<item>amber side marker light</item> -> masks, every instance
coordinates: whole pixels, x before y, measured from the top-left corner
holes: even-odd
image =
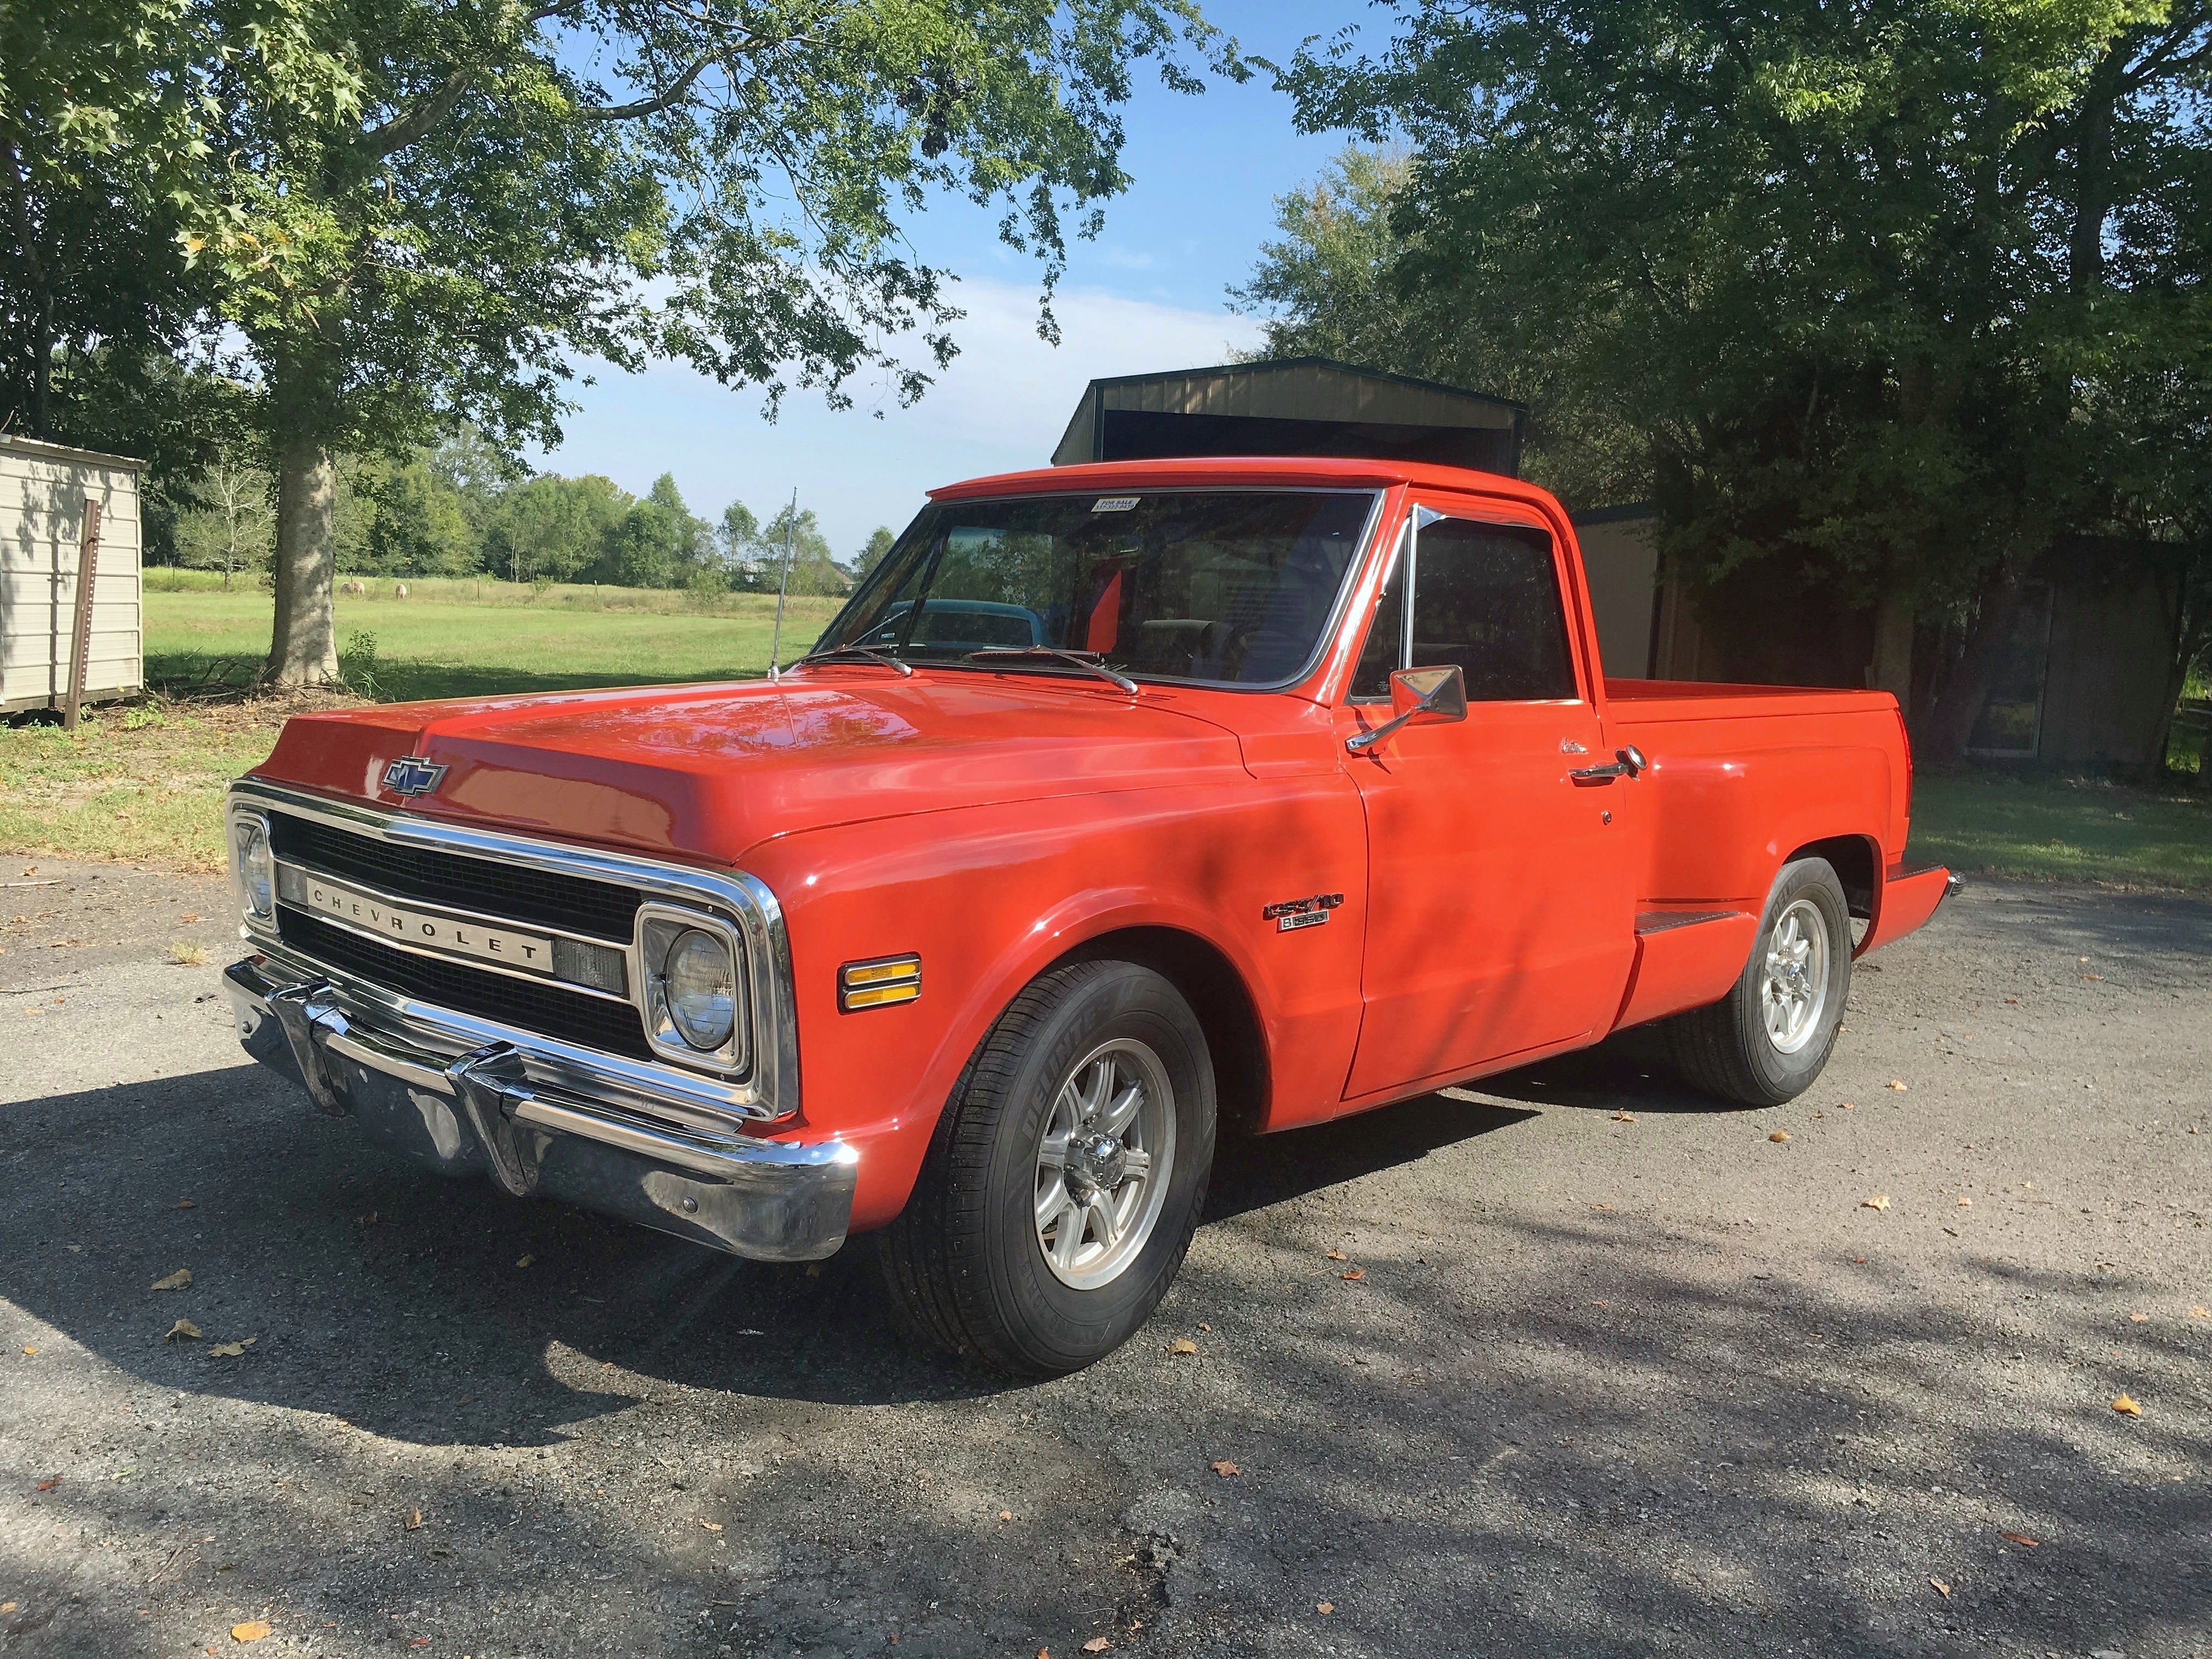
[[[921,965],[919,955],[910,954],[848,963],[841,967],[838,975],[838,1006],[841,1012],[854,1012],[908,1002],[918,999],[921,987]]]

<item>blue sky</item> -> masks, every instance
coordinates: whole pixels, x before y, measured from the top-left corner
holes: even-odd
[[[1256,339],[1255,325],[1227,311],[1224,290],[1249,276],[1259,244],[1272,233],[1273,198],[1315,175],[1344,141],[1341,134],[1305,137],[1292,131],[1290,104],[1261,76],[1242,86],[1213,79],[1198,98],[1170,94],[1144,69],[1126,118],[1130,191],[1108,205],[1105,227],[1096,241],[1074,243],[1056,309],[1064,337],[1057,349],[1036,339],[1036,268],[995,240],[993,215],[957,203],[915,222],[909,234],[921,256],[959,273],[955,299],[969,314],[956,331],[963,354],[915,408],[902,410],[882,386],[855,386],[856,408],[833,413],[814,395],[793,394],[774,425],[763,421],[757,391],[726,389],[684,368],[664,365],[635,377],[600,368],[594,384],[577,387],[563,444],[538,463],[566,474],[602,473],[641,495],[662,471],[672,472],[692,510],[717,520],[727,501],[743,499],[764,521],[798,489],[800,507],[813,508],[839,557],[853,554],[878,523],[902,528],[933,484],[1044,463],[1090,378],[1209,363]],[[1360,21],[1369,34],[1389,19],[1355,0],[1216,0],[1205,11],[1249,52],[1286,59],[1301,39]]]

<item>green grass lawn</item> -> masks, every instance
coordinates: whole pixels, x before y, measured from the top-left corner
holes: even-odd
[[[1942,863],[1963,872],[2199,890],[2212,890],[2212,791],[2135,788],[2099,781],[1984,774],[1923,775],[1916,780],[1911,850],[1912,862]]]
[[[544,590],[493,582],[410,582],[411,598],[394,599],[389,581],[378,581],[368,598],[341,596],[336,603],[337,631],[349,682],[386,701],[754,677],[766,672],[775,619],[774,595],[727,595],[701,601],[682,593],[567,587]],[[267,654],[272,599],[252,587],[236,591],[149,591],[146,595],[146,676],[154,686],[189,684],[210,674],[242,679]],[[796,597],[788,602],[781,649],[786,663],[811,646],[841,601]]]

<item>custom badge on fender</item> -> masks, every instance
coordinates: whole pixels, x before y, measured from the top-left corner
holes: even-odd
[[[1343,893],[1332,893],[1271,903],[1263,907],[1262,918],[1275,921],[1279,933],[1327,924],[1330,912],[1344,902]]]
[[[446,765],[431,762],[422,757],[409,756],[391,761],[383,775],[383,785],[386,789],[404,796],[418,796],[435,789],[448,769]]]

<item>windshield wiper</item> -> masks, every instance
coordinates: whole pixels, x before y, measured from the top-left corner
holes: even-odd
[[[1139,688],[1136,682],[1104,664],[1098,653],[1042,646],[1011,647],[990,647],[965,653],[968,661],[1060,661],[1106,680],[1130,696],[1139,695]]]
[[[793,662],[791,666],[795,667],[813,663],[860,660],[870,661],[890,667],[904,677],[911,677],[914,672],[910,665],[884,652],[861,646],[843,646],[825,648],[807,653]]]

